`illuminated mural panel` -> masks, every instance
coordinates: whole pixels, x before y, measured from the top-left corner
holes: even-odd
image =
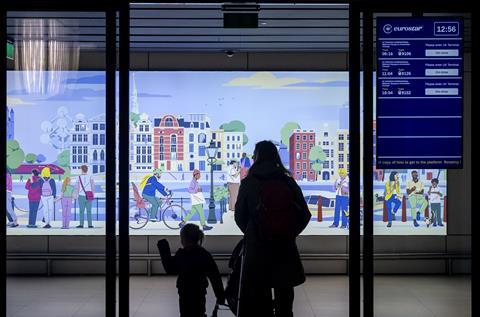
[[[130,153],[131,204],[129,210],[131,222],[131,234],[145,235],[178,234],[178,225],[182,219],[212,227],[206,234],[217,235],[241,234],[234,222],[233,202],[238,184],[254,162],[252,155],[255,143],[262,140],[272,140],[276,145],[282,160],[302,189],[313,217],[304,235],[348,235],[348,175],[349,171],[348,72],[131,72]],[[105,204],[105,165],[107,161],[105,150],[105,75],[102,71],[61,72],[62,86],[53,93],[32,94],[27,91],[22,72],[8,72],[8,165],[12,181],[13,210],[18,220],[9,222],[8,234],[24,235],[38,234],[67,235],[104,234]],[[417,170],[414,183],[411,170],[374,170],[375,234],[444,235],[446,219],[446,170]],[[41,171],[49,169],[51,182],[41,182],[55,188],[56,193],[51,206],[40,199],[36,220],[31,210],[28,183],[33,169]],[[203,190],[195,195],[189,192],[194,172],[199,173],[198,186]],[[51,208],[48,218],[51,228],[44,228],[45,208]],[[63,185],[67,175],[71,181],[71,188]],[[28,228],[29,216],[37,227]],[[79,178],[86,166],[88,176]],[[65,216],[71,220],[66,226],[62,221]],[[83,213],[84,228],[78,227]],[[93,229],[87,226],[90,213]],[[90,190],[94,196],[92,201],[87,200]],[[439,180],[436,188],[431,186],[434,179]]]

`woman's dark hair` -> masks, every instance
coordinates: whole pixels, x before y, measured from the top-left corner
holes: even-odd
[[[437,178],[433,178],[431,181],[431,183],[436,183],[438,185],[439,184],[439,180]]]
[[[34,176],[38,176],[39,175],[39,171],[36,169],[32,169],[32,172],[31,172]]]
[[[192,244],[196,244],[201,245],[203,241],[204,235],[204,234],[200,229],[198,225],[193,224],[189,223],[190,224],[186,224],[182,229],[181,228],[180,235],[183,240],[188,242]]]
[[[253,155],[254,162],[251,169],[249,171],[255,170],[255,166],[257,166],[265,162],[273,163],[277,167],[283,172],[288,175],[291,175],[289,171],[285,168],[282,162],[277,149],[273,142],[264,140],[257,143],[254,150],[254,157]]]
[[[395,181],[395,175],[399,174],[398,173],[397,171],[393,171],[390,173],[389,180],[391,181]]]

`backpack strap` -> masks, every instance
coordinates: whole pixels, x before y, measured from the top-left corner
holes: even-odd
[[[80,174],[79,179],[82,189],[86,195],[86,191],[83,184],[81,177],[81,176]]]

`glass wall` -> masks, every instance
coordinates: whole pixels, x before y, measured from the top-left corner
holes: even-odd
[[[58,276],[77,273],[103,275],[105,271],[105,167],[111,154],[107,154],[105,146],[105,60],[95,54],[105,49],[105,14],[90,12],[37,12],[9,12],[7,21],[10,52],[8,61],[6,118],[7,126],[7,150],[7,244],[8,282],[7,303],[8,315],[58,315],[59,310],[65,315],[72,315],[77,312],[98,316],[105,315],[105,280],[98,277],[70,277],[67,282]],[[53,277],[16,277],[15,274],[30,275],[47,275]],[[93,67],[96,71],[83,71]]]
[[[392,89],[383,85],[374,92],[377,102],[374,106],[373,131],[374,135],[374,245],[375,267],[374,290],[375,316],[471,316],[471,205],[471,133],[471,97],[470,42],[470,16],[464,16],[465,30],[460,36],[463,42],[464,54],[446,64],[440,57],[433,61],[428,53],[429,45],[441,50],[438,38],[426,38],[426,58],[408,58],[421,56],[414,45],[401,47],[390,59],[387,55],[390,43],[376,49],[377,60],[394,60],[391,64],[382,63],[375,75],[377,85],[382,78],[394,76],[396,81]],[[425,81],[425,89],[448,79],[451,83],[463,78],[463,92],[463,118],[445,117],[444,105],[451,109],[456,106],[454,97],[436,99],[428,94],[419,104],[422,108],[417,110],[425,115],[410,118],[409,132],[413,135],[421,127],[431,126],[430,120],[449,120],[449,128],[463,123],[463,169],[416,168],[404,169],[379,169],[375,157],[384,160],[389,158],[378,156],[377,150],[380,142],[385,143],[385,135],[395,135],[393,131],[401,132],[401,128],[395,120],[406,118],[398,116],[400,108],[389,108],[383,103],[383,112],[379,113],[378,98],[388,98],[388,91],[394,91],[400,97],[405,97],[404,91],[413,91]],[[425,133],[426,137],[408,139],[411,148],[401,148],[421,160],[425,148],[431,147],[443,134],[431,134]],[[425,67],[429,68],[456,69],[462,56],[465,68],[460,67],[457,77],[439,77],[432,79],[429,69],[423,74],[412,75],[412,71]],[[433,17],[446,21],[454,15],[425,14],[424,18]],[[442,38],[450,48],[455,48],[456,38]],[[397,105],[407,110],[412,99],[404,99]],[[402,86],[401,80],[408,80],[413,83],[410,87]],[[377,15],[392,17],[392,13]],[[412,34],[407,40],[414,42]],[[385,112],[390,112],[390,117],[385,117]],[[378,46],[381,35],[377,35]],[[392,53],[398,48],[392,46]],[[376,134],[383,135],[383,141]],[[384,28],[381,34],[389,31]],[[379,20],[374,18],[378,26]],[[433,101],[434,106],[428,108]]]
[[[159,172],[159,194],[164,196],[172,192],[172,201],[178,210],[148,215],[155,223],[137,223],[138,206],[133,205],[131,209],[133,234],[150,235],[167,234],[178,235],[179,224],[192,208],[192,198],[187,189],[194,171],[200,171],[199,183],[203,193],[199,198],[205,206],[203,213],[188,218],[205,226],[206,235],[240,235],[240,231],[234,222],[233,213],[237,188],[231,185],[234,179],[239,185],[253,163],[253,151],[256,143],[263,140],[272,140],[276,145],[284,165],[288,168],[302,189],[312,214],[311,221],[304,235],[348,235],[348,174],[349,170],[348,95],[348,72],[182,72],[132,71],[131,76],[131,114],[130,175],[134,194],[139,196],[155,170]],[[337,180],[342,182],[343,192],[339,192],[335,185]],[[336,203],[342,211],[340,215],[335,216]],[[291,106],[295,104],[295,112],[291,112]],[[277,109],[274,116],[271,109]]]
[[[299,46],[285,42],[285,33],[296,33],[295,25],[308,30],[309,38],[323,38],[331,21],[321,22],[330,14],[322,7],[306,7],[292,19],[289,6],[265,5],[260,12],[262,22],[257,29],[224,29],[222,23],[223,15],[219,5],[168,5],[136,4],[131,7],[130,45],[134,67],[130,72],[130,216],[131,265],[130,310],[153,316],[158,309],[166,309],[173,314],[179,314],[177,305],[157,296],[155,290],[165,292],[175,286],[175,277],[158,276],[165,272],[158,255],[157,240],[167,239],[173,253],[182,247],[179,236],[182,223],[197,223],[206,235],[204,245],[213,255],[222,273],[230,273],[228,257],[243,234],[235,223],[234,208],[239,186],[254,162],[253,152],[256,142],[270,139],[276,146],[283,164],[291,173],[301,188],[311,213],[311,220],[298,240],[301,257],[312,259],[305,264],[307,273],[327,272],[345,274],[332,277],[308,276],[305,284],[296,288],[294,310],[299,316],[317,314],[328,311],[329,316],[348,316],[347,246],[349,207],[349,138],[348,73],[344,57],[338,71],[313,71],[298,61],[291,61],[284,55],[268,68],[259,64],[250,71],[246,65],[260,56],[255,52],[264,50],[275,56],[271,49],[287,50],[295,56]],[[209,287],[207,297],[207,313],[211,311],[215,302],[213,292]],[[154,276],[149,278],[137,276],[146,269]],[[146,15],[152,28],[143,29]],[[219,52],[230,48],[233,56]],[[345,11],[337,11],[336,15],[344,17]],[[323,283],[329,284],[328,290],[322,287]],[[189,21],[180,27],[179,21]]]

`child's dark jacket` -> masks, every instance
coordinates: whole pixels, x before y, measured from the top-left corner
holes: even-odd
[[[194,246],[178,249],[174,256],[171,256],[170,248],[168,243],[165,239],[161,239],[157,244],[163,265],[167,274],[178,275],[177,282],[177,288],[180,295],[188,293],[197,293],[206,294],[206,290],[208,286],[208,279],[211,282],[216,298],[221,301],[224,299],[224,288],[218,268],[211,254],[201,246]]]

